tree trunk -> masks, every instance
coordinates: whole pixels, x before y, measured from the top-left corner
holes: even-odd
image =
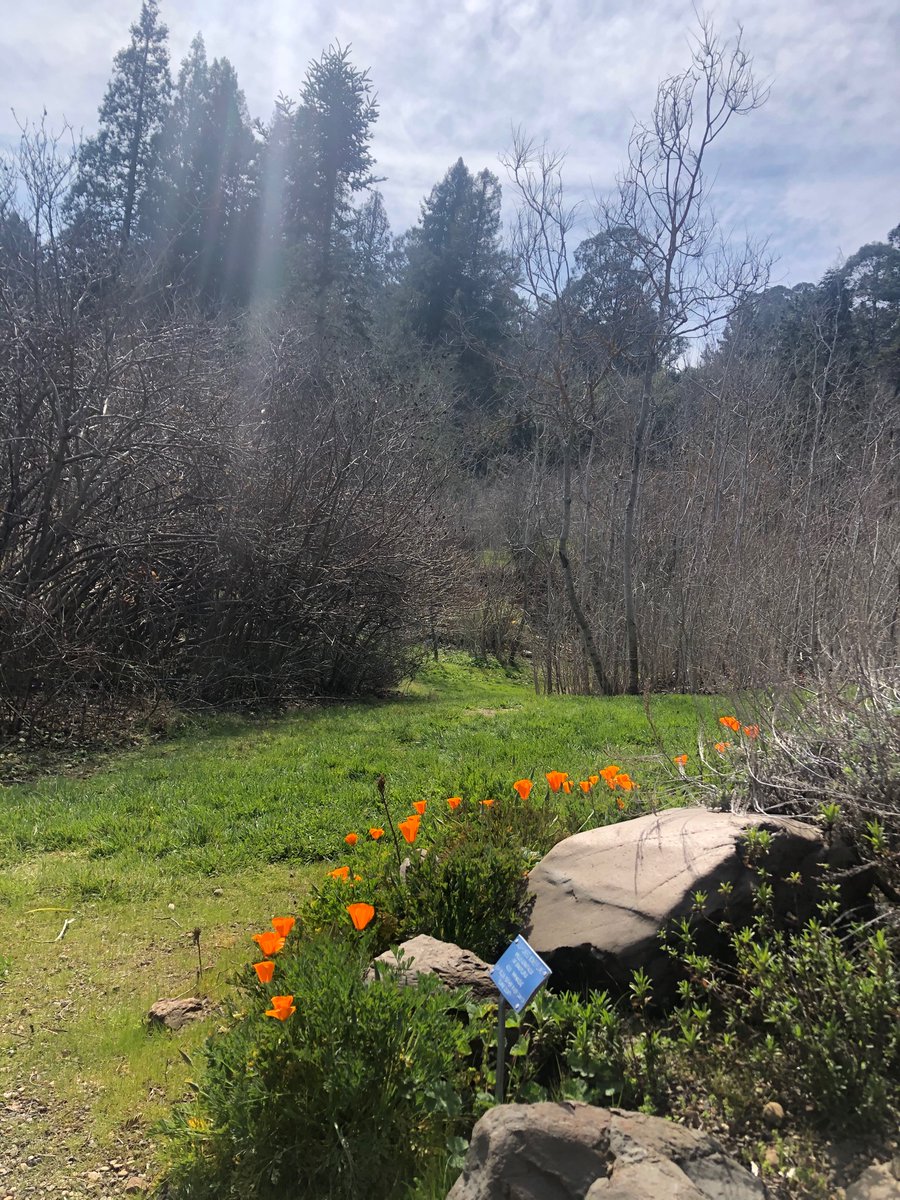
[[[634,432],[630,478],[624,518],[623,541],[623,581],[626,641],[626,689],[629,694],[640,694],[640,664],[638,630],[634,590],[633,569],[635,524],[645,443],[652,409],[653,391],[654,361],[652,356],[646,364],[643,376],[639,416]]]

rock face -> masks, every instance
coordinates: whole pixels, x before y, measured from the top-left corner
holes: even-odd
[[[659,1118],[574,1103],[543,1103],[531,1105],[503,1105],[490,1110],[475,1126],[462,1175],[448,1194],[447,1200],[663,1200],[762,1200],[766,1193],[761,1183],[721,1151],[716,1141]]]
[[[477,998],[496,998],[497,990],[489,976],[490,965],[470,951],[451,943],[444,942],[426,935],[419,935],[402,943],[398,948],[402,953],[401,972],[399,978],[401,983],[414,983],[420,974],[434,974],[447,989],[468,988]],[[384,964],[391,967],[397,967],[397,958],[393,951],[388,951],[375,959],[375,964]],[[373,977],[375,970],[370,970],[368,977]]]
[[[148,1021],[151,1027],[160,1026],[176,1031],[191,1022],[202,1019],[208,1014],[209,1006],[207,1001],[198,997],[180,999],[160,999],[148,1011]]]
[[[676,967],[660,948],[657,935],[673,921],[691,914],[694,892],[707,894],[696,940],[701,951],[714,954],[726,946],[718,927],[723,921],[741,925],[752,915],[755,870],[745,862],[744,839],[750,826],[770,832],[773,841],[763,863],[773,878],[775,918],[785,926],[801,922],[814,912],[819,897],[816,882],[823,862],[839,868],[856,865],[850,849],[838,840],[830,846],[823,831],[796,819],[719,813],[700,808],[674,809],[574,835],[555,846],[530,873],[529,888],[533,901],[526,938],[553,969],[552,986],[627,988],[633,970],[644,968],[660,992],[675,982]],[[869,902],[870,877],[861,872],[841,884],[845,907],[865,907]],[[800,884],[786,882],[791,872],[800,872]],[[727,895],[719,890],[723,884],[731,888]]]

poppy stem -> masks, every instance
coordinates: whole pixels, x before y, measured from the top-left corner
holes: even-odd
[[[388,824],[390,828],[394,842],[398,865],[398,872],[402,871],[402,860],[398,837],[389,809],[386,799],[386,780],[384,775],[380,774],[376,780],[376,784],[385,812]]]

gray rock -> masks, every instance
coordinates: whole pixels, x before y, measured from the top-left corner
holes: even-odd
[[[177,1031],[190,1022],[203,1019],[209,1012],[209,1001],[197,997],[179,999],[175,998],[158,1000],[148,1011],[148,1021],[151,1026],[161,1026],[173,1031]]]
[[[795,819],[719,813],[700,808],[672,809],[574,835],[555,846],[530,873],[529,886],[532,902],[526,938],[553,969],[553,987],[610,986],[624,990],[636,969],[645,968],[660,991],[670,987],[678,974],[673,962],[659,947],[659,931],[692,912],[694,892],[703,891],[707,896],[698,930],[698,949],[714,955],[726,947],[720,924],[742,925],[752,917],[755,869],[747,864],[744,838],[750,826],[768,831],[773,839],[764,864],[773,877],[775,919],[785,926],[797,925],[815,911],[823,862],[841,869],[856,864],[851,850],[837,839],[830,845],[822,829]],[[842,883],[843,905],[868,911],[871,880],[868,872],[855,872]],[[789,884],[786,876],[798,871],[801,883]]]
[[[846,1189],[846,1200],[900,1200],[900,1159],[895,1159],[893,1163],[873,1165],[866,1169],[858,1179]]]
[[[446,1200],[597,1200],[760,1200],[766,1195],[762,1184],[736,1162],[724,1155],[715,1140],[659,1118],[571,1103],[498,1106],[487,1113],[475,1126],[463,1172]]]
[[[399,979],[401,983],[414,984],[420,974],[434,974],[447,989],[468,988],[476,998],[496,998],[497,991],[489,975],[490,965],[470,951],[451,943],[447,943],[423,934],[406,941],[397,948],[402,951]],[[398,959],[393,951],[387,951],[374,960],[373,968],[379,963],[392,968],[398,968]],[[371,968],[366,979],[372,979],[376,972]]]

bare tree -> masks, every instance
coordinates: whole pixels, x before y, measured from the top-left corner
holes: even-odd
[[[760,248],[748,243],[736,250],[726,245],[708,202],[705,174],[711,148],[735,116],[748,115],[765,101],[767,92],[754,80],[751,61],[743,49],[741,29],[732,42],[722,41],[707,18],[702,18],[688,69],[661,82],[651,121],[637,124],[630,138],[628,164],[620,179],[616,197],[601,208],[599,217],[609,236],[634,257],[634,265],[652,301],[655,318],[646,333],[639,409],[634,429],[623,533],[623,584],[628,692],[640,689],[639,629],[633,573],[636,523],[646,442],[653,417],[658,370],[670,359],[680,340],[699,337],[721,322],[767,280],[767,267]]]

